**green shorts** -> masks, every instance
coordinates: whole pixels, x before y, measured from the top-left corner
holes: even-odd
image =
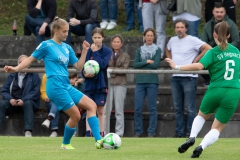
[[[240,96],[240,89],[234,88],[211,88],[213,89],[208,89],[205,94],[200,107],[200,111],[205,114],[207,114],[214,113],[216,110],[215,118],[220,122],[224,124],[225,124],[229,121],[236,109],[238,105]]]

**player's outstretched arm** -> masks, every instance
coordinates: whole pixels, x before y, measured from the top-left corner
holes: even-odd
[[[176,70],[189,71],[201,70],[205,68],[204,67],[201,63],[196,63],[184,65],[178,66],[180,65],[175,65],[175,63],[169,58],[165,58],[165,61],[168,62],[171,68]]]
[[[90,44],[85,40],[82,45],[83,47],[83,48],[80,59],[79,58],[78,62],[73,65],[75,69],[78,69],[76,70],[81,71],[84,65],[86,58],[87,52],[90,46]]]
[[[11,66],[5,66],[4,69],[6,72],[11,72],[9,73],[13,72],[17,72],[21,70],[22,69],[29,67],[32,62],[36,60],[33,56],[31,56],[27,58],[22,61],[19,65],[15,67]]]

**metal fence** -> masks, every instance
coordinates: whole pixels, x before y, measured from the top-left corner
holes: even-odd
[[[195,71],[187,71],[171,70],[159,70],[161,69],[155,70],[148,70],[132,69],[108,69],[107,72],[111,74],[111,73],[115,73],[130,74],[136,74],[140,73],[151,74],[155,73],[156,74],[208,74],[208,72],[207,70]],[[43,68],[31,68],[27,69],[23,69],[22,72],[31,72],[44,73],[45,71],[45,69]],[[75,72],[78,70],[74,69],[68,69],[69,72]],[[5,73],[4,69],[2,68],[0,68],[0,73]]]
[[[131,69],[109,69],[107,70],[108,74],[114,73],[115,74],[119,73],[124,74],[140,74],[138,73],[153,74],[153,73],[156,74],[208,74],[208,72],[207,70],[195,71],[188,71],[170,70],[159,70],[161,69],[155,70],[149,70]],[[43,68],[31,68],[22,70],[24,72],[33,72],[44,73],[45,71],[45,69]],[[110,129],[110,121],[106,121],[105,123],[106,128],[105,129],[106,134],[109,133]],[[109,106],[107,105],[111,102],[109,102],[109,98],[108,97],[107,100],[105,107],[108,108]],[[110,117],[111,113],[112,112],[106,112],[106,117]],[[68,69],[69,72],[76,72],[76,69]],[[5,72],[3,68],[0,68],[0,73],[1,73]]]

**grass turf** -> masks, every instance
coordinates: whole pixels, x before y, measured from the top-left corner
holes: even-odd
[[[172,138],[122,138],[122,146],[117,150],[107,150],[103,149],[97,150],[94,145],[95,143],[93,138],[77,137],[72,138],[72,145],[77,149],[73,150],[61,150],[60,147],[62,139],[61,137],[56,138],[40,137],[24,138],[26,137],[13,137],[1,136],[0,139],[1,144],[0,147],[0,159],[11,160],[21,159],[24,160],[48,160],[58,160],[67,159],[72,160],[77,159],[81,159],[88,160],[86,159],[107,160],[173,160],[190,159],[193,149],[200,143],[201,139],[197,138],[195,145],[189,149],[186,153],[180,155],[177,151],[178,146],[186,140],[183,138],[176,139]],[[200,157],[201,159],[226,160],[235,160],[239,159],[240,155],[238,148],[240,141],[240,139],[232,138],[221,138],[213,145],[205,149]]]

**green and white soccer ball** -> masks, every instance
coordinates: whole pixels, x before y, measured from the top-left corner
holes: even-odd
[[[121,139],[118,134],[114,133],[108,133],[108,134],[104,136],[103,142],[103,146],[104,148],[109,150],[118,149],[121,145]]]
[[[100,69],[98,62],[94,60],[88,60],[84,65],[84,72],[87,74],[96,74],[94,75],[98,74],[98,73]]]

